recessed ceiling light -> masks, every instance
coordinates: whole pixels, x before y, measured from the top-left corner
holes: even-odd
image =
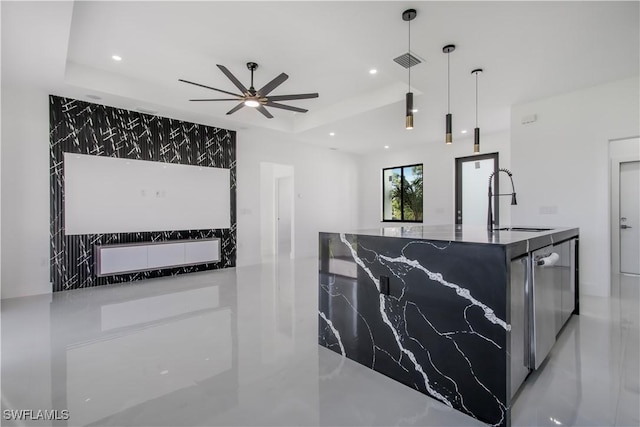
[[[389,149],[390,147],[387,145],[384,146],[385,149]]]
[[[335,136],[335,132],[330,132],[329,135],[331,136]]]
[[[377,69],[371,69],[370,68],[369,73],[373,75],[377,73]]]
[[[112,58],[115,61],[121,61],[122,59],[123,58],[118,55],[113,55]]]
[[[462,130],[461,132],[462,134],[466,134],[467,132],[467,130]]]

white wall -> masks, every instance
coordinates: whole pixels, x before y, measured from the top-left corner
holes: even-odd
[[[13,85],[2,85],[2,119],[1,194],[2,198],[1,213],[2,217],[1,242],[2,268],[0,281],[2,285],[1,298],[47,293],[51,292],[49,277],[49,124],[49,105],[47,93],[32,87],[26,88]]]
[[[455,158],[473,155],[473,145],[472,138],[456,138],[450,147],[442,142],[425,143],[420,147],[394,150],[393,148],[362,156],[359,162],[359,219],[358,224],[359,228],[373,228],[398,225],[397,223],[382,223],[382,180],[381,176],[383,168],[419,163],[423,163],[424,187],[424,225],[443,224],[452,224],[454,220],[455,196]],[[499,152],[500,167],[510,168],[509,132],[501,132],[496,134],[481,135],[481,153]],[[508,224],[510,219],[509,203],[501,200],[501,223]],[[502,181],[507,174],[501,174],[500,188],[510,188],[510,182]],[[518,191],[518,174],[514,170],[514,181]]]
[[[636,136],[640,134],[639,79],[635,77],[513,107],[511,115],[512,166],[519,179],[516,183],[519,205],[513,212],[513,223],[558,226],[580,226],[580,269],[581,293],[606,297],[610,291],[610,270],[609,183],[608,142],[612,139]],[[521,124],[521,117],[535,113],[538,118],[536,122],[525,125]]]
[[[238,265],[247,265],[261,262],[261,197],[260,193],[261,163],[268,162],[294,166],[294,244],[296,257],[317,256],[318,232],[348,230],[355,228],[357,221],[357,192],[358,184],[357,163],[355,155],[313,147],[297,142],[291,137],[271,131],[261,130],[245,130],[238,133],[237,142],[237,183]]]

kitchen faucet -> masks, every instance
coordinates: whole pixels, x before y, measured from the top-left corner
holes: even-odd
[[[491,173],[489,178],[488,195],[488,206],[487,229],[489,231],[494,231],[493,226],[493,218],[492,197],[496,197],[500,196],[511,195],[511,205],[517,205],[515,188],[512,177],[512,173],[510,170],[503,168],[499,168],[497,172],[495,171]],[[507,193],[492,195],[492,187],[491,185],[493,177],[499,172],[503,172],[507,174],[511,180],[512,188],[512,193]]]

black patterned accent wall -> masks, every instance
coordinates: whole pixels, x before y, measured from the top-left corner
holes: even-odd
[[[235,266],[236,260],[236,133],[233,131],[116,108],[50,95],[50,192],[51,278],[54,292],[177,274]],[[215,229],[76,235],[66,235],[64,220],[64,170],[63,157],[65,152],[127,159],[163,162],[230,169],[230,213],[231,225],[230,229]],[[150,242],[217,237],[221,239],[221,261],[214,263],[101,277],[95,275],[94,246],[101,245],[140,242]]]

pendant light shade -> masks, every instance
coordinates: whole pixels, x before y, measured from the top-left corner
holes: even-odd
[[[480,130],[477,126],[474,130],[474,145],[473,150],[474,154],[476,154],[480,153]]]
[[[411,90],[411,29],[410,22],[416,17],[417,13],[415,9],[408,9],[403,12],[402,17],[403,20],[408,22],[408,52],[409,56],[408,75],[408,91],[406,95],[406,109],[405,128],[409,130],[413,129],[414,124],[413,111],[413,94]]]
[[[413,93],[409,91],[406,95],[406,121],[405,125],[407,130],[409,130],[413,129]]]
[[[443,47],[443,53],[447,53],[447,107],[448,105],[445,123],[446,125],[446,130],[445,141],[447,145],[451,145],[453,141],[452,136],[452,116],[450,106],[450,53],[455,50],[455,45],[449,44]]]
[[[475,85],[476,90],[475,91],[475,112],[476,126],[474,130],[474,151],[473,149],[474,154],[480,153],[480,130],[478,126],[478,75],[484,71],[480,68],[472,70],[471,74],[475,75],[476,80]]]

